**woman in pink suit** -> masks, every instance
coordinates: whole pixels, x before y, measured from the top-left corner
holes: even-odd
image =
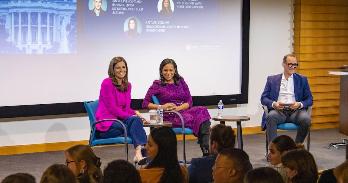
[[[127,132],[132,140],[135,148],[135,152],[134,161],[137,162],[144,158],[141,153],[142,146],[146,145],[147,139],[146,134],[143,127],[142,118],[139,112],[134,110],[130,108],[131,98],[131,83],[128,82],[128,69],[126,61],[123,57],[114,57],[110,62],[108,72],[109,77],[103,80],[101,87],[99,99],[99,103],[98,108],[96,112],[96,117],[97,121],[104,119],[118,119],[122,121],[125,125],[127,129]],[[96,125],[97,134],[99,138],[104,138],[115,137],[123,135],[123,129],[120,123],[113,123],[110,121],[106,121]]]

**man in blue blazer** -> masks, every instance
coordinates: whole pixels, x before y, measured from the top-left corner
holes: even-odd
[[[277,124],[283,123],[291,121],[298,125],[297,135],[295,141],[297,143],[303,143],[304,140],[308,132],[309,127],[311,123],[311,119],[306,109],[313,104],[313,99],[308,82],[307,78],[299,74],[295,73],[298,63],[295,55],[289,54],[284,56],[282,65],[285,71],[281,74],[270,76],[267,78],[267,82],[261,97],[261,103],[269,108],[269,113],[267,116],[263,115],[262,128],[265,129],[268,137],[267,141],[270,142],[277,136]]]

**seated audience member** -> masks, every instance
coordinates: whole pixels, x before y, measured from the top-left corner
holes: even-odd
[[[348,174],[348,161],[345,161],[345,162],[341,164],[335,168],[330,169],[323,171],[318,181],[318,183],[329,183],[348,182],[348,177],[344,178],[347,180],[343,181],[344,175],[343,177],[344,172],[347,172]],[[340,180],[342,181],[339,181]]]
[[[125,160],[114,160],[107,165],[103,172],[103,183],[141,183],[141,179],[139,173],[136,169],[132,164]]]
[[[284,123],[289,121],[293,122],[299,126],[296,137],[295,142],[299,144],[302,144],[308,132],[311,123],[311,119],[306,109],[313,104],[313,100],[307,78],[299,74],[295,73],[298,63],[296,56],[292,54],[284,55],[282,65],[285,71],[281,74],[275,75],[267,77],[267,82],[261,97],[261,103],[269,109],[268,115],[262,119],[262,128],[266,130],[268,142],[272,141],[277,135],[277,124]]]
[[[190,93],[189,88],[181,75],[180,77],[177,67],[177,65],[173,59],[167,59],[162,60],[159,69],[160,80],[155,80],[148,90],[142,104],[142,108],[155,109],[162,108],[166,111],[174,110],[180,113],[184,119],[185,123],[185,127],[192,129],[194,135],[198,137],[198,142],[200,145],[203,155],[204,156],[209,155],[209,144],[210,116],[206,107],[198,106],[193,106],[192,97]],[[181,121],[179,116],[173,113],[164,113],[164,120],[167,121],[172,122],[173,127],[181,127]],[[160,105],[154,104],[152,100],[152,96],[156,96],[160,100]]]
[[[101,165],[100,158],[96,156],[90,146],[86,145],[76,145],[69,148],[64,152],[66,160],[66,164],[72,171],[77,178],[78,182],[83,183],[100,183],[102,180],[102,173],[100,167]]]
[[[46,169],[41,178],[41,179],[40,183],[77,183],[77,182],[76,178],[71,170],[66,166],[62,164],[56,164],[52,165]]]
[[[252,170],[247,173],[244,178],[244,183],[284,183],[284,180],[283,180],[281,175],[275,170],[269,167],[261,167]]]
[[[189,174],[189,182],[192,183],[208,183],[212,182],[212,168],[215,162],[216,157],[217,155],[222,149],[227,148],[233,148],[235,145],[235,137],[234,132],[230,126],[226,126],[221,124],[218,124],[213,127],[212,128],[210,134],[210,151],[211,155],[207,156],[204,156],[200,158],[194,158],[191,160],[191,164],[188,168]]]
[[[296,145],[293,139],[290,137],[286,135],[281,135],[272,140],[272,141],[269,145],[269,150],[268,159],[273,168],[278,171],[283,178],[284,182],[287,182],[288,178],[286,175],[285,169],[282,164],[281,161],[281,156],[287,152],[287,151],[297,149]]]
[[[281,157],[281,161],[283,165],[285,168],[286,173],[290,183],[316,183],[318,178],[318,171],[317,166],[313,157],[311,153],[303,149],[297,149],[295,150],[291,150],[287,152]]]
[[[250,162],[249,157],[246,152],[240,149],[230,148],[226,148],[228,149],[223,149],[218,155],[216,159],[215,163],[213,167],[213,174],[212,172],[214,183],[239,183],[243,182],[244,177],[247,172],[251,170],[252,170],[252,165]]]
[[[142,183],[188,183],[188,173],[186,167],[179,165],[177,154],[177,142],[176,135],[173,130],[169,127],[160,127],[152,129],[148,138],[148,142],[146,145],[147,154],[150,161],[148,165],[144,168],[139,170],[142,181]]]
[[[147,139],[145,131],[143,127],[143,118],[138,111],[134,111],[131,107],[131,94],[132,86],[128,79],[128,71],[129,71],[126,60],[122,57],[115,57],[110,60],[108,71],[108,77],[103,80],[100,91],[98,108],[95,115],[97,121],[107,119],[118,119],[122,121],[125,125],[127,129],[128,135],[133,141],[133,144],[135,149],[134,162],[138,162],[143,159],[142,153],[141,152],[142,146],[146,144],[146,139]],[[114,123],[111,121],[106,121],[96,124],[96,131],[99,138],[109,138],[114,137],[123,136],[124,132],[122,125],[119,123]]]
[[[26,173],[14,173],[16,174],[12,174],[4,178],[1,182],[2,183],[36,183],[35,177],[30,174]]]

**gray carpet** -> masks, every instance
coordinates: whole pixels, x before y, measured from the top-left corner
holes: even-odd
[[[38,153],[6,156],[0,156],[0,181],[7,175],[18,172],[24,172],[29,173],[35,176],[38,182],[44,170],[53,163],[64,163],[65,161],[64,155],[62,151],[56,152]],[[321,170],[331,168],[336,166],[345,160],[345,148],[340,148],[336,149],[334,148],[328,149],[327,147],[329,143],[342,141],[346,136],[338,132],[338,129],[329,129],[325,130],[311,130],[311,147],[310,152],[314,155],[319,169]],[[264,134],[258,134],[254,135],[246,135],[243,137],[244,141],[244,149],[249,155],[254,167],[267,166],[267,163],[265,159],[265,138]],[[115,159],[125,159],[125,152],[123,146],[107,146],[103,147],[98,147],[94,148],[95,152],[102,160],[102,168],[109,162]],[[201,154],[199,146],[195,141],[187,141],[187,159],[189,160],[193,157],[199,157]],[[179,141],[178,152],[179,159],[182,159],[182,143]],[[132,159],[133,149],[130,145],[129,157]],[[287,134],[294,137],[295,133],[282,132],[281,134]]]

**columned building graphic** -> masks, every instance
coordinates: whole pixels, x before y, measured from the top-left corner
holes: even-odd
[[[61,54],[74,52],[76,41],[76,0],[1,0],[0,9],[0,50],[3,49],[3,52],[12,53],[41,54],[46,53]]]

